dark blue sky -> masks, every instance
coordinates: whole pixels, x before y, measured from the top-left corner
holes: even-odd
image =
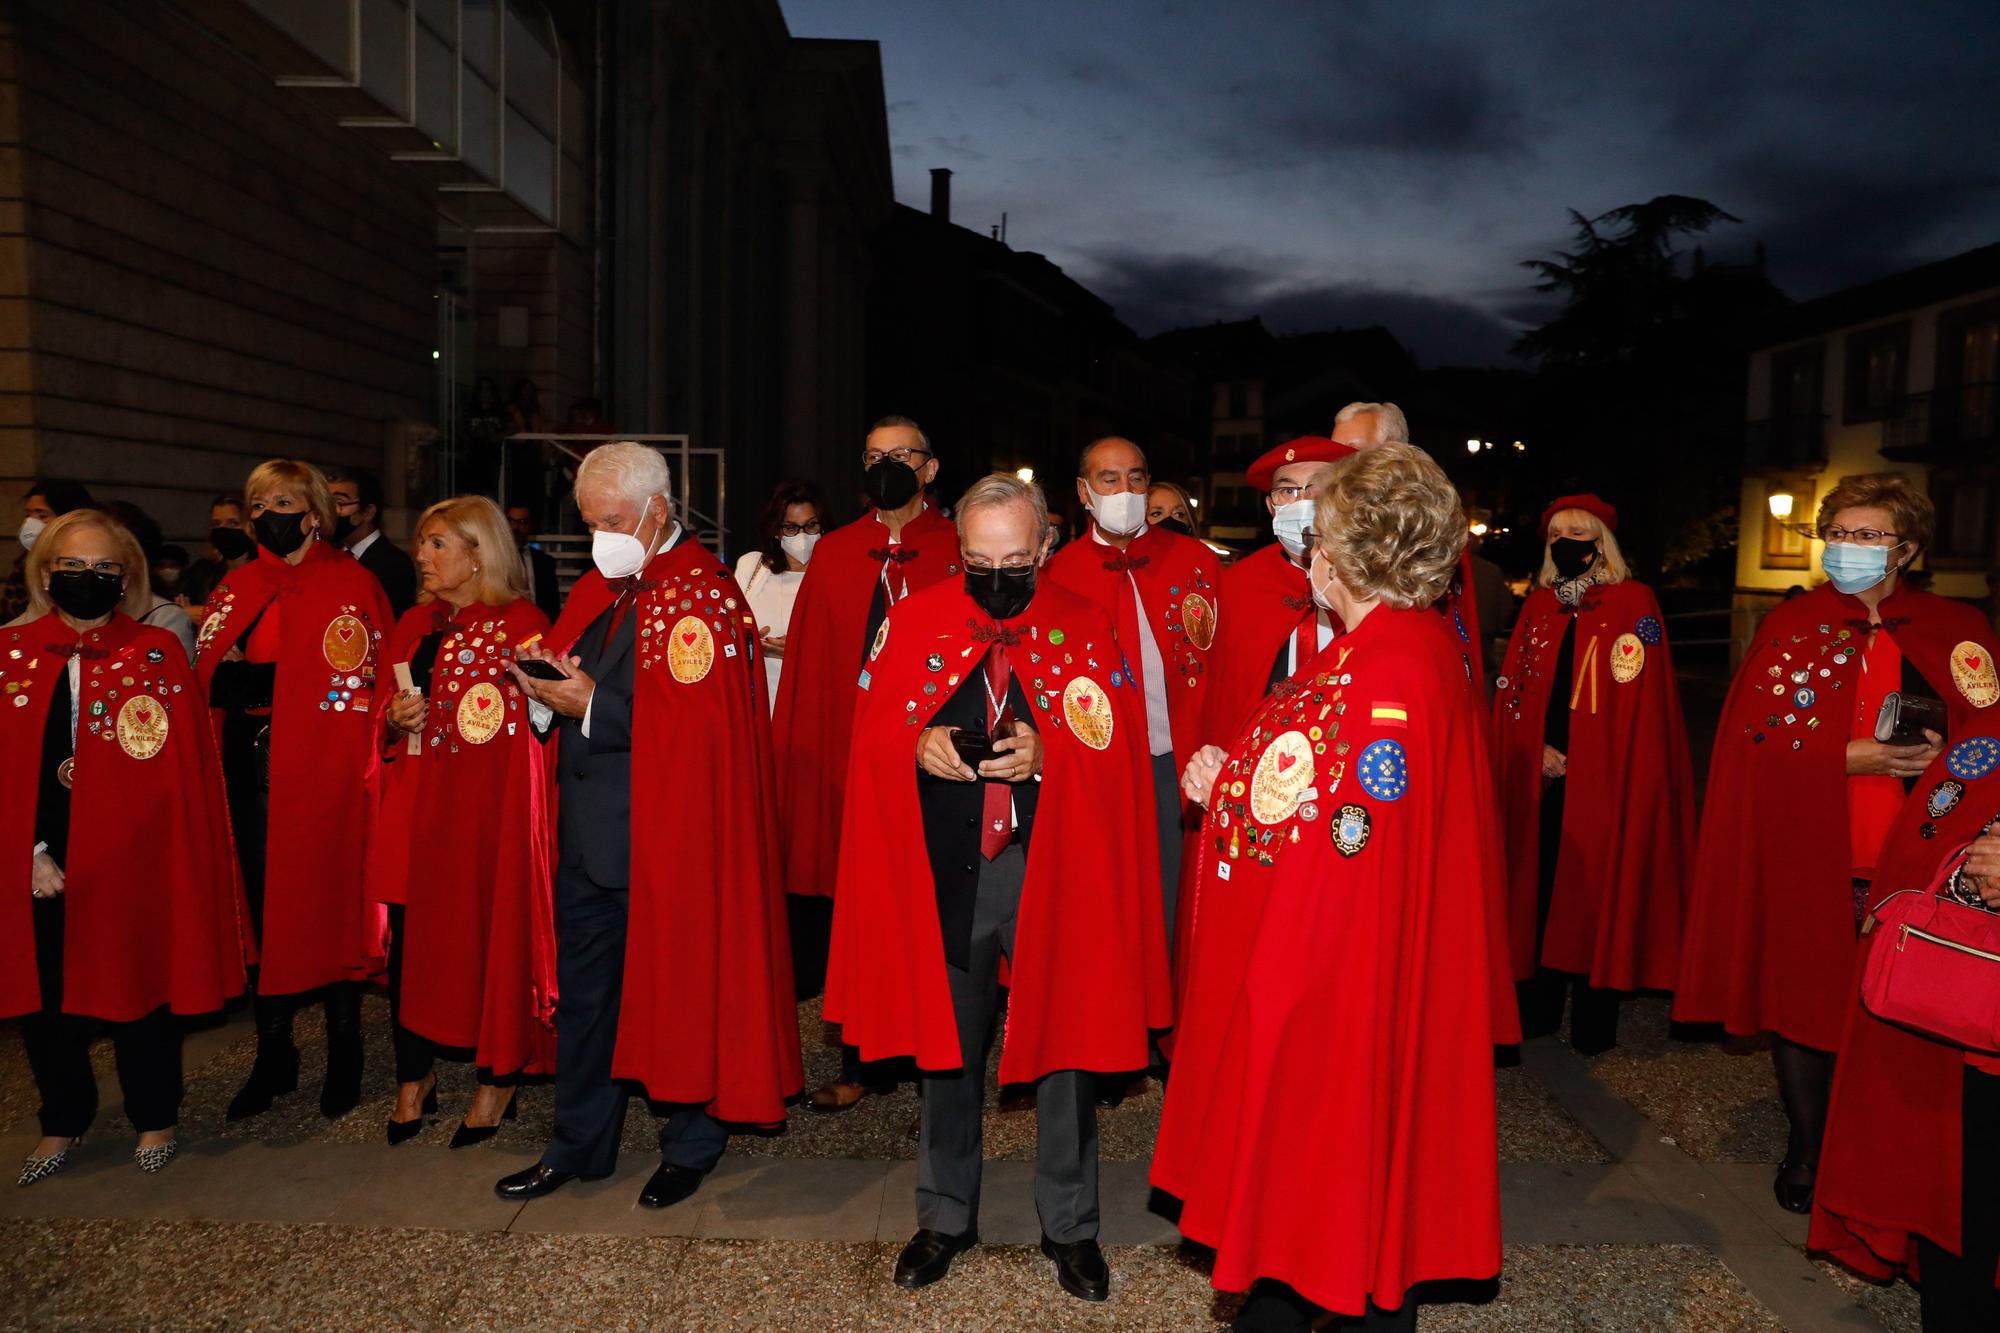
[[[2000,148],[1992,63],[2000,44],[2000,3],[1987,0],[1894,4],[1879,0],[1736,0],[1732,3],[1377,3],[1313,0],[781,0],[795,35],[878,39],[882,49],[899,199],[925,207],[931,166],[954,169],[955,220],[982,229],[1008,211],[1010,244],[1045,253],[1106,298],[1141,332],[1259,312],[1275,330],[1386,322],[1429,364],[1501,361],[1515,330],[1540,310],[1518,262],[1565,244],[1568,208],[1591,214],[1667,192],[1702,195],[1743,219],[1710,238],[1711,256],[1738,259],[1764,240],[1776,282],[1800,299],[2000,239]]]

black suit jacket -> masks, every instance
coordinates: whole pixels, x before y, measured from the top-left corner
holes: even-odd
[[[574,652],[581,660],[581,670],[596,682],[589,709],[590,735],[584,736],[580,719],[556,717],[559,769],[559,852],[562,865],[583,868],[594,883],[609,888],[627,888],[630,882],[632,703],[635,680],[635,610],[627,605],[615,633],[606,636],[613,609],[609,608],[587,627]]]
[[[552,623],[559,617],[562,599],[556,567],[552,556],[538,546],[528,546],[521,550],[530,574],[533,600]]]
[[[932,871],[946,962],[961,968],[968,967],[975,897],[981,860],[981,822],[987,781],[966,782],[937,778],[919,768],[917,779],[919,803],[928,857]],[[936,714],[931,725],[985,731],[987,707],[982,671],[976,666]],[[1041,784],[1031,780],[1006,785],[1013,795],[1018,838],[1025,849],[1030,839]],[[1035,727],[1034,715],[1016,674],[1011,681],[1008,695],[1013,717]]]
[[[378,533],[377,537],[357,559],[361,565],[375,575],[390,602],[395,617],[399,618],[415,604],[417,589],[417,576],[412,558],[389,539],[386,533]]]

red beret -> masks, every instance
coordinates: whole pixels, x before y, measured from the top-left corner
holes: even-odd
[[[1258,491],[1268,493],[1272,487],[1276,470],[1288,464],[1301,461],[1330,463],[1358,452],[1353,448],[1324,437],[1298,437],[1268,451],[1253,463],[1247,473],[1248,483]]]
[[[1585,493],[1560,497],[1551,503],[1542,513],[1540,527],[1541,533],[1545,536],[1551,521],[1556,514],[1565,510],[1580,510],[1596,517],[1608,531],[1616,532],[1618,516],[1615,508],[1595,494]]]

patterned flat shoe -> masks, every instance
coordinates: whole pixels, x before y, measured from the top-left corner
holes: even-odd
[[[17,1186],[24,1187],[37,1183],[58,1173],[67,1165],[71,1151],[81,1144],[82,1136],[72,1139],[67,1147],[49,1156],[29,1156],[24,1159],[23,1167],[17,1181]]]
[[[147,1173],[156,1173],[163,1169],[174,1159],[178,1151],[178,1140],[174,1139],[160,1145],[135,1147],[134,1160],[141,1170]]]

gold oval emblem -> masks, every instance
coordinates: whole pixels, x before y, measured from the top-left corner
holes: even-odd
[[[491,681],[481,681],[468,689],[461,697],[456,712],[456,725],[461,736],[468,742],[475,745],[487,743],[499,732],[506,709],[500,690]]]
[[[869,661],[874,661],[882,651],[886,644],[890,628],[889,620],[885,618],[874,637],[869,654]]]
[[[1610,671],[1616,683],[1628,683],[1637,678],[1643,669],[1645,658],[1645,650],[1642,642],[1634,633],[1625,633],[1617,637],[1612,646],[1610,657]]]
[[[342,613],[329,623],[323,635],[323,653],[326,660],[337,672],[350,672],[360,667],[366,659],[369,645],[369,636],[365,625],[357,617]]]
[[[219,632],[226,618],[223,611],[217,610],[209,614],[204,620],[198,632],[197,643],[198,650],[206,648]]]
[[[1190,640],[1198,650],[1207,651],[1212,644],[1215,628],[1216,617],[1213,605],[1199,593],[1189,593],[1182,603],[1182,620]]]
[[[1260,756],[1252,774],[1249,790],[1250,813],[1256,821],[1267,826],[1281,823],[1294,813],[1303,794],[1313,782],[1314,769],[1311,744],[1302,733],[1295,730],[1278,735]]]
[[[157,755],[165,745],[169,727],[166,710],[158,699],[148,695],[137,695],[128,698],[121,706],[115,720],[115,730],[118,743],[127,755],[138,760],[147,760]]]
[[[1064,715],[1073,732],[1089,747],[1101,751],[1108,747],[1113,736],[1114,724],[1112,709],[1104,690],[1088,677],[1080,676],[1072,679],[1063,691]]]
[[[1950,665],[1954,682],[1964,697],[1976,708],[1984,708],[2000,701],[2000,678],[1997,674],[1991,651],[1982,645],[1969,641],[1962,641],[1951,652]]]
[[[673,627],[669,635],[668,662],[671,673],[678,682],[686,684],[701,681],[711,669],[715,654],[712,634],[706,622],[693,615],[684,615]]]

